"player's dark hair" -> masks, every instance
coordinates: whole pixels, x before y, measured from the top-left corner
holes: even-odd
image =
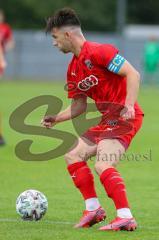
[[[63,8],[55,12],[56,13],[47,19],[46,28],[46,33],[51,32],[51,30],[55,27],[59,28],[65,26],[79,26],[80,28],[81,24],[80,21],[76,13],[73,9],[66,7],[68,8]]]

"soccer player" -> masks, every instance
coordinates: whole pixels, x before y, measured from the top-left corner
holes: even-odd
[[[7,65],[5,59],[5,55],[4,57],[5,52],[13,48],[14,47],[14,43],[12,31],[10,26],[8,25],[10,24],[5,23],[5,16],[3,10],[0,9],[0,77],[2,77],[4,73],[4,71]],[[0,117],[0,145],[4,145],[5,143],[5,142],[2,136],[1,119]]]
[[[5,17],[4,13],[2,9],[0,9],[0,44],[2,48],[3,52],[4,53],[9,50],[13,48],[14,46],[14,41],[13,37],[12,30],[9,24],[5,22]],[[0,69],[0,77],[3,73],[4,69]]]
[[[158,81],[159,69],[159,45],[158,40],[155,36],[151,36],[146,43],[144,47],[144,81],[147,83],[154,83]]]
[[[80,21],[75,11],[69,8],[59,9],[47,22],[46,31],[51,33],[53,40],[53,45],[64,53],[73,53],[73,57],[69,65],[67,75],[67,80],[68,86],[74,85],[74,87],[68,88],[68,97],[74,99],[69,107],[55,116],[45,116],[42,120],[42,125],[48,128],[52,128],[55,124],[72,119],[85,112],[87,107],[87,98],[89,97],[93,99],[102,115],[102,119],[98,126],[92,127],[80,137],[74,145],[65,155],[68,171],[75,185],[81,193],[84,199],[86,208],[81,219],[75,226],[76,228],[89,227],[105,219],[106,214],[100,203],[95,189],[93,176],[90,169],[87,164],[87,160],[92,156],[96,154],[97,158],[95,165],[95,169],[100,178],[101,183],[104,187],[106,193],[114,202],[117,212],[116,218],[109,224],[99,229],[104,231],[111,230],[126,230],[131,231],[137,229],[137,224],[132,214],[128,200],[124,181],[120,174],[116,168],[121,156],[127,149],[131,141],[142,125],[143,113],[136,101],[138,93],[140,80],[140,75],[130,63],[120,54],[118,49],[112,45],[108,44],[101,44],[94,42],[87,41],[82,33]],[[117,113],[119,105],[124,106],[124,110],[120,111],[116,122],[122,123],[125,122],[130,123],[132,128],[120,135],[113,135],[108,137],[107,133],[111,130],[113,125],[116,121],[115,117]],[[127,125],[118,124],[119,129]],[[112,154],[116,157],[112,160]]]

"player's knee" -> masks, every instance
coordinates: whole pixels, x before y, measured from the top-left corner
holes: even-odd
[[[69,152],[65,154],[64,157],[65,160],[68,165],[78,162],[82,160],[79,155],[78,153],[74,152]]]
[[[103,171],[105,171],[108,167],[109,169],[111,165],[112,166],[108,161],[108,163],[104,162],[106,163],[101,162],[103,163],[96,161],[98,162],[96,162],[94,167],[96,172],[97,172],[98,175],[101,175]]]
[[[68,164],[72,164],[76,161],[73,160],[75,160],[74,156],[70,153],[66,153],[64,156],[64,158],[67,164],[70,165]]]

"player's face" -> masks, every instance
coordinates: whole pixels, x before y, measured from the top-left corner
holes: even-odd
[[[64,53],[68,53],[71,52],[71,44],[68,32],[67,32],[62,29],[57,28],[53,28],[52,32],[51,33],[51,34],[53,38],[53,45],[57,47],[58,49]]]

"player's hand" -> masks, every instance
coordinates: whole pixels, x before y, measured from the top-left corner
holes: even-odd
[[[55,116],[45,116],[41,121],[41,125],[47,128],[49,128],[53,127],[56,123]]]
[[[124,109],[122,110],[120,114],[122,118],[126,120],[130,119],[134,119],[135,117],[135,111],[134,106],[130,105],[125,105]]]

